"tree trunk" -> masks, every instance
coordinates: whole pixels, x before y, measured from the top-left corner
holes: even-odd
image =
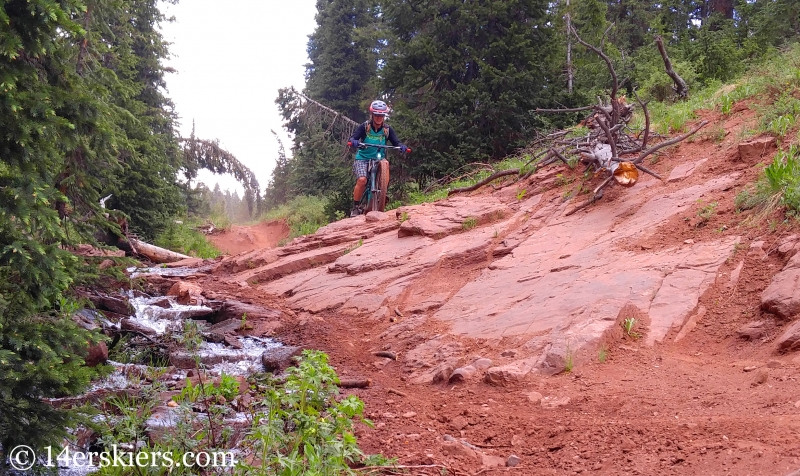
[[[666,71],[675,84],[675,91],[679,97],[684,98],[688,97],[688,87],[684,80],[675,72],[673,68],[660,35],[656,35],[655,40],[656,44],[665,64]]]
[[[566,22],[567,34],[567,67],[568,89],[568,94],[572,95],[573,87],[573,76],[572,53],[571,26],[571,15],[569,10],[570,4],[570,0],[566,0],[566,4],[567,12],[565,18]]]
[[[715,13],[721,13],[725,19],[733,19],[734,7],[734,0],[710,0],[710,3],[708,11],[709,16]]]
[[[131,237],[130,241],[137,253],[147,258],[156,263],[166,263],[191,258],[190,256],[185,255],[162,248],[139,240]]]

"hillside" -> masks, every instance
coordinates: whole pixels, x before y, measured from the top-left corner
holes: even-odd
[[[216,295],[285,308],[282,320],[257,328],[286,342],[326,351],[342,377],[371,378],[369,388],[350,390],[366,402],[367,415],[377,426],[360,430],[360,442],[367,451],[398,457],[404,465],[443,465],[455,474],[472,474],[519,457],[518,474],[572,474],[590,470],[604,474],[787,474],[800,467],[800,385],[796,379],[800,355],[777,352],[797,308],[796,286],[779,284],[792,279],[798,239],[796,222],[779,214],[753,222],[752,212],[736,213],[735,196],[756,180],[778,148],[770,135],[742,141],[743,131],[759,118],[749,102],[740,102],[729,115],[699,110],[699,118],[711,121],[708,130],[724,130],[724,136],[706,134],[672,148],[648,166],[666,178],[663,182],[646,175],[632,188],[611,187],[601,201],[573,215],[564,214],[582,199],[563,200],[582,175],[562,165],[543,169],[523,183],[494,192],[489,187],[465,196],[335,222],[282,248],[254,250],[221,260],[199,284]],[[373,355],[377,351],[391,351],[397,360]],[[414,474],[434,474],[431,466]]]

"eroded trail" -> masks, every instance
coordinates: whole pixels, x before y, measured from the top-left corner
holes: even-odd
[[[788,228],[741,226],[744,217],[734,213],[734,195],[758,175],[756,164],[775,152],[769,139],[750,149],[733,142],[733,134],[720,145],[687,143],[651,167],[668,179],[663,182],[647,177],[632,189],[610,189],[600,203],[568,217],[564,212],[583,197],[564,200],[581,189],[579,173],[565,169],[544,169],[523,183],[490,194],[485,193],[339,221],[283,247],[246,252],[221,261],[199,284],[217,296],[282,307],[283,317],[258,323],[250,333],[277,336],[284,342],[325,350],[343,378],[372,378],[369,388],[348,390],[362,398],[376,427],[360,429],[360,441],[367,451],[395,456],[408,465],[438,465],[470,474],[512,466],[517,474],[787,474],[800,467],[800,357],[790,351],[800,346],[790,321],[800,308],[793,281],[800,267],[799,240]],[[377,351],[391,351],[397,359],[374,356]],[[417,468],[418,474],[439,474],[432,468]]]

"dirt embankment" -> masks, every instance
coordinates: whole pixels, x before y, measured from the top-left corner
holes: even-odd
[[[214,234],[208,235],[208,239],[221,251],[226,254],[233,255],[245,252],[276,247],[280,242],[288,237],[290,232],[289,228],[283,221],[276,221],[272,222],[262,222],[255,225],[233,225],[228,229]]]
[[[569,217],[564,214],[587,195],[564,200],[581,185],[582,173],[561,167],[542,170],[525,182],[496,192],[485,189],[465,197],[343,220],[280,248],[253,250],[224,260],[199,284],[218,295],[291,309],[282,320],[262,327],[286,342],[325,350],[343,378],[368,377],[374,382],[369,388],[346,390],[362,398],[375,427],[358,429],[363,449],[399,458],[415,474],[439,474],[443,466],[453,474],[482,474],[506,469],[522,475],[579,474],[786,475],[800,468],[800,358],[787,338],[800,304],[794,285],[779,285],[800,269],[798,227],[775,216],[752,226],[734,208],[735,195],[756,179],[762,166],[777,150],[769,137],[750,147],[741,147],[741,133],[758,119],[741,104],[728,118],[702,112],[711,123],[706,134],[669,150],[647,165],[666,178],[663,182],[646,176],[632,189],[610,188],[601,201]],[[375,356],[378,351],[392,351],[397,359]],[[775,305],[768,304],[767,288],[776,294]]]

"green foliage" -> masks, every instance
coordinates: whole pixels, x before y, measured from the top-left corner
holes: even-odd
[[[203,258],[214,258],[222,254],[214,245],[207,240],[206,236],[196,230],[197,222],[184,219],[170,222],[163,231],[156,236],[154,244],[186,255]]]
[[[327,355],[321,352],[305,350],[297,366],[287,369],[287,379],[282,389],[269,382],[262,389],[262,404],[267,411],[255,414],[252,432],[247,440],[261,465],[242,464],[241,474],[254,475],[274,475],[283,476],[312,474],[325,475],[355,474],[350,465],[363,461],[364,455],[358,447],[354,431],[355,421],[372,424],[361,416],[365,405],[355,396],[351,395],[337,401],[338,389],[338,378],[334,370],[328,363]]]
[[[477,218],[473,217],[469,217],[465,218],[462,224],[462,230],[467,231],[472,229],[476,227],[478,222]]]
[[[602,344],[598,352],[598,360],[600,363],[604,363],[607,361],[608,355],[608,350],[606,345]]]
[[[229,402],[235,398],[239,393],[239,382],[235,377],[228,375],[223,372],[220,378],[220,383],[215,383],[210,381],[194,385],[191,380],[187,378],[186,383],[180,394],[173,397],[173,400],[179,403],[184,402],[194,403],[203,398],[208,399],[213,397],[220,396]]]
[[[708,222],[714,215],[716,213],[716,209],[719,203],[715,201],[707,204],[703,206],[697,211],[697,215],[699,218],[698,226],[701,226]]]
[[[413,154],[401,161],[412,178],[437,177],[470,162],[503,157],[515,149],[525,145],[529,137],[526,131],[546,126],[548,121],[562,118],[545,118],[531,112],[538,106],[546,106],[559,100],[559,89],[545,91],[546,73],[556,65],[546,61],[553,36],[547,2],[542,0],[504,0],[497,2],[439,0],[416,5],[406,2],[390,2],[385,5],[383,16],[393,37],[382,70],[385,89],[394,93],[399,100],[394,104],[397,127],[417,145]]]
[[[763,173],[755,183],[738,193],[735,199],[735,204],[738,211],[753,209],[757,212],[757,217],[761,217],[770,213],[779,206],[785,207],[790,214],[797,214],[800,210],[800,146],[792,144],[787,150],[779,151],[771,163],[765,168]]]
[[[355,244],[347,248],[343,251],[343,255],[349,254],[352,251],[362,246],[363,244],[363,239],[360,238]]]
[[[763,172],[770,189],[776,194],[780,195],[781,204],[791,211],[796,212],[800,211],[800,146],[792,144],[788,150],[778,152],[773,161]]]
[[[285,204],[271,210],[261,217],[265,220],[280,220],[285,221],[291,230],[290,239],[301,236],[314,233],[319,228],[328,223],[328,218],[325,211],[327,200],[316,196],[305,196],[301,195],[295,197]]]
[[[624,331],[627,336],[637,339],[642,335],[635,331],[638,321],[636,318],[631,317],[625,319],[621,324]]]

